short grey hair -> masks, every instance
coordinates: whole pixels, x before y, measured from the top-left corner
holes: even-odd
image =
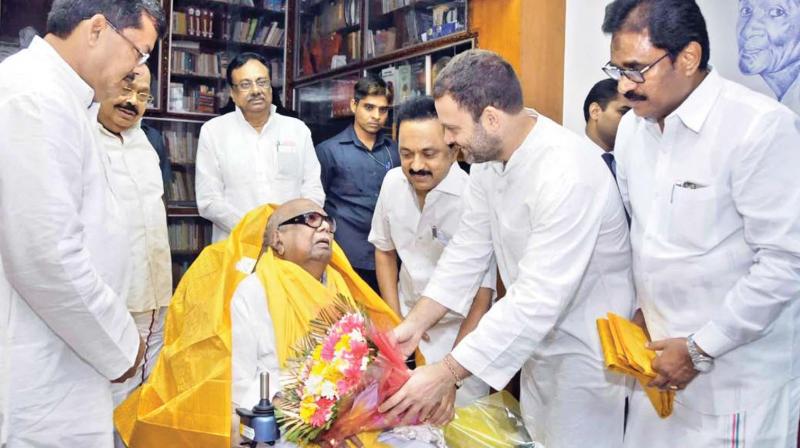
[[[163,36],[166,30],[166,21],[163,9],[157,0],[54,0],[47,18],[47,32],[62,38],[68,37],[81,21],[88,19],[97,14],[103,15],[110,22],[121,31],[127,28],[142,29],[141,17],[143,13],[152,19],[159,37]]]
[[[520,112],[523,108],[523,96],[521,86],[512,66],[499,55],[491,51],[474,49],[462,53],[453,58],[442,70],[435,81],[433,93],[434,98],[438,99],[447,94],[451,95],[457,104],[471,113],[476,123],[486,107],[491,106],[508,113],[514,114]]]

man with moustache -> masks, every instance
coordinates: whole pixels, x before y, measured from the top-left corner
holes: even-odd
[[[672,447],[747,446],[795,448],[800,414],[800,330],[800,292],[800,180],[795,171],[800,162],[800,118],[779,102],[723,78],[709,63],[710,47],[705,20],[698,5],[692,0],[616,0],[607,7],[602,31],[611,34],[611,60],[603,70],[618,83],[618,90],[630,100],[634,113],[625,115],[620,124],[616,146],[619,188],[632,220],[631,233],[634,273],[642,323],[654,341],[649,346],[659,353],[652,366],[658,375],[650,385],[677,391],[673,414],[667,419],[658,419],[640,389],[632,397],[625,446]]]
[[[458,150],[444,143],[444,129],[437,116],[433,98],[424,96],[411,99],[403,104],[397,114],[399,149],[401,167],[390,170],[383,182],[373,218],[369,240],[375,247],[375,264],[381,295],[400,317],[407,314],[422,294],[442,252],[455,233],[463,210],[462,194],[467,187],[469,177],[456,163]],[[429,340],[420,342],[420,349],[427,362],[439,361],[467,334],[474,329],[480,319],[490,307],[495,284],[496,268],[493,262],[489,267],[466,317],[450,312],[428,331]],[[454,387],[448,397],[451,401],[455,395],[457,406],[465,406],[488,393],[488,386],[477,378],[469,378],[457,391]],[[398,268],[398,258],[402,265]]]
[[[96,141],[97,102],[120,95],[124,78],[135,67],[145,63],[166,23],[159,2],[148,0],[55,0],[48,16],[46,37],[34,39],[30,46],[0,63],[0,186],[0,321],[7,340],[0,340],[0,378],[7,379],[0,386],[0,443],[10,448],[55,446],[108,447],[113,445],[111,380],[121,382],[133,375],[141,361],[145,346],[125,305],[129,242],[122,214],[107,182],[101,153]]]
[[[392,417],[440,419],[442,414],[451,412],[443,397],[471,374],[501,390],[521,367],[521,400],[526,427],[534,439],[551,448],[592,446],[621,447],[623,439],[625,379],[605,372],[595,319],[609,312],[630,316],[634,294],[631,276],[630,251],[625,214],[616,185],[600,157],[587,157],[587,141],[538,113],[523,107],[522,89],[512,67],[498,55],[484,50],[470,50],[455,57],[442,71],[433,86],[437,113],[445,129],[445,143],[460,145],[473,166],[463,200],[464,209],[458,229],[444,251],[422,297],[394,332],[407,353],[448,310],[466,316],[476,291],[494,255],[507,292],[442,361],[416,369],[407,383],[380,407]]]
[[[368,241],[371,222],[382,181],[389,170],[399,165],[399,158],[396,145],[382,129],[387,120],[392,96],[385,82],[378,77],[365,77],[356,83],[350,106],[354,116],[354,123],[337,135],[318,145],[317,153],[321,166],[322,183],[326,195],[325,210],[340,223],[335,239],[342,247],[356,271],[376,292],[379,288],[375,270],[374,247]]]
[[[780,0],[776,1],[758,0],[739,0],[739,18],[737,24],[739,55],[739,67],[742,73],[749,75],[759,74],[776,96],[778,100],[800,115],[800,0]]]
[[[213,223],[212,240],[216,242],[227,237],[231,230],[248,211],[266,203],[282,203],[288,200],[303,197],[323,205],[325,197],[320,181],[320,168],[308,127],[300,120],[279,114],[271,101],[272,93],[268,61],[257,53],[242,53],[235,57],[227,68],[226,77],[236,109],[224,115],[211,119],[202,126],[199,138],[196,165],[196,198],[200,215]]]
[[[106,170],[112,191],[122,207],[128,229],[130,253],[131,279],[128,289],[124,295],[128,308],[136,323],[141,337],[145,343],[144,360],[134,376],[123,383],[112,386],[115,407],[120,403],[149,376],[162,345],[164,319],[172,293],[171,259],[163,194],[164,193],[158,156],[140,126],[141,119],[152,97],[150,93],[150,71],[145,64],[132,71],[133,78],[120,95],[102,102],[98,115],[98,130],[100,142],[107,161]]]

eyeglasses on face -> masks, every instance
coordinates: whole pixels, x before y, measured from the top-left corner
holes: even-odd
[[[139,57],[137,61],[137,66],[145,64],[150,57],[150,53],[146,53],[141,51],[131,40],[121,33],[118,29],[110,20],[106,19],[107,23],[111,29],[117,33],[121,37],[131,45],[137,53],[138,53]]]
[[[263,89],[271,87],[268,78],[260,78],[254,81],[252,80],[244,80],[237,83],[231,85],[238,90],[243,91],[247,91],[251,90],[254,86]]]
[[[639,69],[625,69],[612,65],[610,61],[602,68],[603,72],[610,78],[617,81],[623,76],[633,82],[640,84],[645,82],[644,74],[670,54],[666,53],[653,62]]]
[[[146,104],[150,103],[153,99],[153,96],[148,93],[144,92],[137,92],[129,87],[123,87],[123,95],[129,98],[133,96],[139,103]]]
[[[291,218],[279,224],[278,227],[291,224],[302,224],[317,230],[321,226],[323,222],[327,222],[329,226],[331,233],[335,233],[336,229],[336,222],[334,218],[330,216],[322,215],[321,213],[312,211],[301,214]]]

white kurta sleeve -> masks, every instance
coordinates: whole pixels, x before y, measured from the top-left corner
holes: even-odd
[[[79,121],[64,113],[72,108],[51,99],[16,97],[4,100],[0,112],[0,249],[6,276],[11,285],[43,322],[82,358],[108,379],[117,379],[134,364],[139,344],[138,331],[123,299],[102,279],[85,244],[87,238],[80,212],[86,179],[81,175],[94,148],[83,147],[87,140],[86,129]]]
[[[322,207],[325,202],[325,195],[321,181],[321,170],[320,165],[313,143],[310,132],[307,130],[302,147],[304,164],[303,169],[303,177],[301,189],[301,193],[302,197],[312,200]]]
[[[266,298],[259,279],[254,273],[240,283],[231,300],[232,360],[232,396],[233,408],[240,407],[251,408],[260,400],[260,372],[270,372],[270,399],[279,391],[279,374],[274,346],[274,328],[268,315]]]
[[[238,210],[226,200],[224,195],[225,187],[220,163],[215,150],[213,140],[206,125],[204,125],[201,130],[198,142],[198,147],[196,159],[196,176],[195,183],[196,197],[199,214],[203,217],[211,221],[229,234],[245,213]]]
[[[391,236],[391,229],[386,202],[388,201],[387,197],[390,193],[388,192],[390,175],[386,175],[376,205],[373,215],[370,232],[368,237],[368,241],[375,246],[376,249],[383,251],[395,250],[395,246]]]
[[[483,187],[475,174],[470,176],[468,188],[464,192],[464,208],[458,229],[445,249],[423,294],[462,316],[466,316],[493,258],[493,251],[489,205]]]
[[[495,260],[493,256],[492,259],[480,285],[480,287],[490,289],[496,292],[497,288],[497,268]]]
[[[453,356],[466,369],[496,389],[503,388],[557,323],[573,299],[594,251],[608,197],[608,191],[601,191],[595,186],[573,180],[563,181],[564,176],[554,174],[550,180],[543,183],[543,190],[536,195],[536,202],[526,204],[530,214],[531,230],[525,248],[525,255],[519,263],[519,273],[515,282],[509,286],[504,298],[498,301],[482,319],[476,329],[462,340],[453,351]]]
[[[800,282],[800,178],[797,174],[797,168],[800,164],[800,119],[795,115],[780,111],[775,116],[765,117],[766,129],[760,128],[753,141],[740,146],[742,151],[732,170],[732,192],[734,203],[743,220],[745,240],[755,253],[752,266],[747,274],[737,281],[712,319],[695,334],[696,343],[710,355],[716,357],[760,337],[770,328],[771,324],[789,304],[799,299],[798,286]]]

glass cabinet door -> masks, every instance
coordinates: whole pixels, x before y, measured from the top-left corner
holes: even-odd
[[[367,59],[384,55],[398,50],[434,40],[467,30],[467,15],[466,0],[369,0],[367,27],[365,38],[365,55]]]
[[[360,76],[360,72],[355,72],[346,75],[305,85],[295,89],[296,110],[300,118],[312,131],[312,138],[315,145],[337,134],[353,122],[353,115],[350,108],[350,102],[353,97],[353,89]]]
[[[297,0],[296,54],[298,59],[296,65],[296,76],[301,78],[326,72],[360,62],[362,57],[361,22],[363,0]]]

